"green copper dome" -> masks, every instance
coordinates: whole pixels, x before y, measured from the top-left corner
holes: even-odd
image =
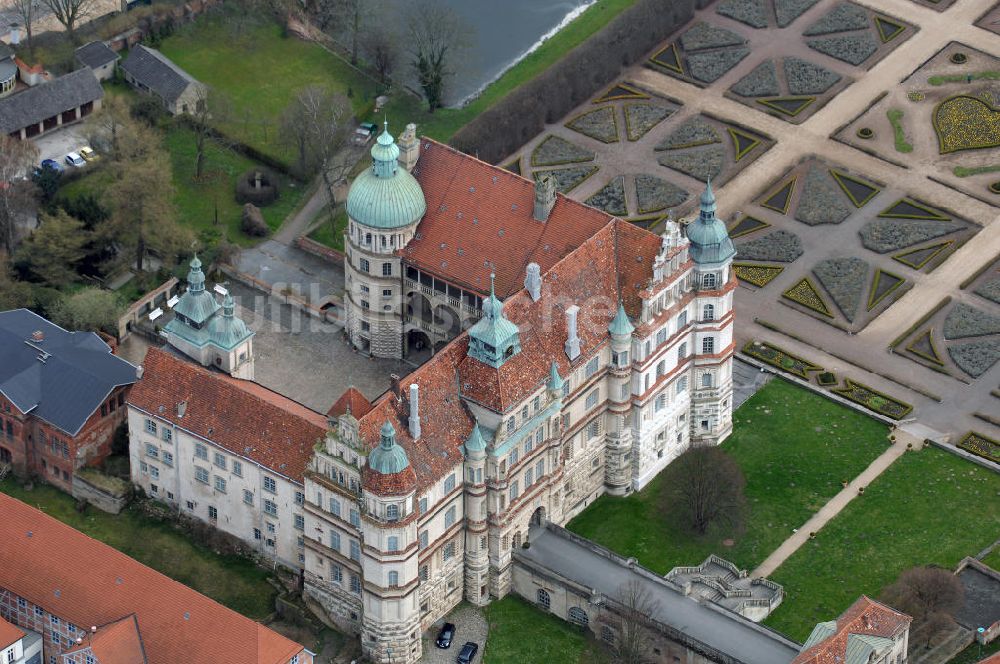
[[[393,138],[389,133],[387,125],[371,150],[372,166],[357,177],[351,187],[347,199],[347,215],[356,222],[365,226],[378,229],[393,229],[410,225],[423,217],[426,211],[426,202],[420,185],[406,169],[399,166],[398,159],[400,151]]]
[[[212,343],[227,350],[231,350],[254,334],[242,320],[234,315],[235,304],[231,295],[227,294],[224,299],[222,316],[215,316],[210,322],[208,328],[209,338]]]
[[[221,307],[211,293],[205,291],[205,278],[201,269],[202,265],[196,254],[190,263],[190,270],[188,276],[188,288],[173,308],[175,314],[198,329],[207,322],[216,312]]]
[[[629,320],[622,303],[620,301],[617,313],[609,325],[609,333],[614,336],[626,336],[631,335],[635,328]]]
[[[687,226],[687,236],[690,242],[690,256],[697,263],[701,265],[721,264],[733,258],[737,252],[723,222],[716,217],[716,201],[709,181],[700,199],[700,213],[698,218]]]
[[[379,445],[369,453],[367,460],[369,466],[373,471],[388,475],[401,472],[409,466],[408,456],[403,448],[397,444],[395,439],[396,431],[388,420],[383,425],[380,433],[381,441]]]

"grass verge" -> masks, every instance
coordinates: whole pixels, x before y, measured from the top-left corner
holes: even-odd
[[[586,632],[552,615],[543,612],[517,596],[511,595],[492,603],[485,609],[489,626],[489,636],[482,658],[483,664],[507,664],[515,662],[522,664],[603,664],[609,661],[608,653]]]
[[[954,175],[961,178],[987,173],[1000,172],[1000,164],[996,165],[973,167],[954,166],[953,171]]]
[[[676,517],[663,508],[663,494],[671,484],[674,472],[671,465],[640,492],[621,498],[604,495],[569,523],[567,528],[625,556],[635,557],[645,566],[662,575],[677,565],[694,565],[703,561],[709,553],[716,553],[746,569],[753,569],[842,488],[841,481],[853,479],[886,449],[887,426],[820,396],[779,379],[774,379],[735,412],[733,433],[722,446],[742,468],[747,481],[746,492],[749,513],[743,535],[722,528],[698,538],[677,524]],[[730,548],[722,543],[728,538],[736,541]]]
[[[316,218],[321,220],[321,224],[308,234],[309,238],[325,246],[342,252],[345,251],[344,242],[344,236],[348,223],[348,219],[345,207],[341,205],[337,209],[332,224],[329,217],[329,206],[325,206],[319,213]]]
[[[905,131],[901,121],[904,116],[904,112],[899,109],[889,109],[887,112],[887,117],[892,127],[894,134],[894,142],[896,151],[902,153],[909,153],[913,151],[913,147],[906,139]]]

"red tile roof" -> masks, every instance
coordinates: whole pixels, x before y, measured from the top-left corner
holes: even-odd
[[[527,264],[537,262],[543,273],[611,221],[612,216],[559,194],[546,223],[533,219],[534,182],[426,138],[414,173],[425,195],[427,211],[418,228],[418,235],[400,253],[405,261],[457,285],[484,294],[489,293],[490,273],[495,270],[497,295],[502,299],[522,289]]]
[[[0,651],[15,643],[26,635],[24,631],[0,617]]]
[[[327,414],[329,418],[337,418],[346,413],[350,410],[351,414],[356,418],[360,418],[367,414],[371,408],[371,404],[365,396],[357,389],[351,386],[338,399],[330,409]]]
[[[249,664],[287,664],[292,656],[303,652],[302,646],[227,608],[110,547],[5,494],[0,495],[0,582],[1,586],[77,626],[108,625],[134,613],[147,661],[151,664]]]
[[[1000,664],[1000,653],[997,653],[991,656],[990,656],[985,659],[980,661],[978,664]]]
[[[90,650],[100,664],[148,664],[146,658],[136,618],[133,614],[107,625],[98,626],[96,632],[89,632],[83,637],[80,645],[68,651],[67,654],[79,651]],[[90,627],[84,626],[85,630]]]
[[[838,618],[836,632],[798,655],[790,664],[842,664],[845,658],[848,639],[851,634],[873,635],[890,639],[901,629],[909,625],[912,618],[866,596],[862,596]]]
[[[407,451],[420,491],[450,472],[463,458],[460,448],[470,433],[475,421],[461,398],[465,397],[497,412],[506,412],[547,381],[551,362],[556,359],[561,376],[587,361],[608,339],[607,329],[620,297],[633,320],[639,316],[641,304],[638,294],[652,275],[651,264],[660,246],[660,237],[621,220],[611,219],[601,229],[543,274],[542,298],[535,303],[524,289],[505,300],[504,315],[519,326],[522,351],[496,369],[467,356],[468,335],[462,334],[401,382],[401,394],[406,396],[410,384],[418,383],[421,394],[422,438],[414,442],[407,428],[408,406],[406,398],[398,399],[390,391],[378,399],[367,414],[360,418],[360,436],[371,448],[378,444],[380,427],[388,419],[397,430],[397,442]],[[565,308],[572,304],[579,305],[578,334],[581,339],[581,356],[571,363],[563,351],[566,337]]]
[[[238,455],[246,457],[301,484],[304,471],[312,456],[315,443],[324,437],[327,427],[326,416],[251,381],[240,380],[199,366],[160,349],[151,348],[145,357],[143,377],[133,387],[127,402],[156,417],[167,420]],[[184,417],[178,416],[177,404],[187,402]]]

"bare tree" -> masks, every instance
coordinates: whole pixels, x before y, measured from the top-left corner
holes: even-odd
[[[443,106],[448,83],[455,74],[456,63],[468,44],[468,37],[472,28],[451,9],[438,0],[416,0],[410,6],[407,17],[408,37],[411,65],[426,99],[431,113]]]
[[[632,580],[620,586],[613,598],[617,604],[617,618],[605,618],[606,625],[615,632],[614,642],[610,644],[617,664],[646,664],[652,661],[654,633],[650,626],[651,618],[660,610],[660,604],[640,581]]]
[[[712,446],[694,446],[683,454],[671,465],[675,479],[672,490],[665,492],[665,497],[670,503],[667,508],[680,510],[680,517],[688,527],[698,534],[705,534],[713,524],[721,524],[737,529],[742,526],[745,508],[745,478],[739,465],[720,448]]]
[[[925,647],[929,648],[935,638],[943,632],[954,626],[954,615],[964,604],[964,588],[960,580],[948,570],[930,566],[911,568],[903,571],[897,581],[883,590],[881,600],[914,618],[912,628],[914,632],[921,632],[926,639]]]
[[[227,97],[215,89],[204,85],[197,93],[195,108],[188,112],[191,121],[190,126],[194,135],[196,156],[194,178],[201,179],[207,159],[208,149],[213,143],[217,143],[222,135],[213,128],[227,120],[232,116],[232,107]]]
[[[79,21],[87,17],[96,3],[96,0],[40,0],[41,4],[50,10],[59,23],[64,26],[71,40],[75,40],[75,29]]]
[[[18,17],[25,27],[26,32],[27,46],[32,57],[34,56],[33,43],[33,26],[36,18],[41,7],[41,0],[10,0],[10,7]]]
[[[399,36],[390,25],[380,24],[371,26],[363,33],[362,38],[361,48],[365,58],[376,71],[382,84],[388,85],[394,72],[398,69],[402,54],[399,46],[400,40]]]
[[[22,141],[6,136],[0,136],[0,247],[9,255],[14,251],[16,240],[16,225],[17,219],[28,212],[34,204],[34,185],[29,181],[22,179],[30,172],[38,157],[38,150],[31,141]]]

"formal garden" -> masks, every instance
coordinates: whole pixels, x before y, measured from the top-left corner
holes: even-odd
[[[888,468],[859,495],[775,571],[769,577],[783,586],[787,595],[783,603],[764,623],[800,641],[806,638],[816,623],[838,615],[862,593],[875,597],[905,569],[930,564],[952,569],[966,556],[974,556],[994,541],[1000,529],[1000,474],[933,447],[916,452],[907,452]]]
[[[730,233],[737,245],[738,257],[734,269],[738,278],[753,289],[769,288],[781,304],[846,331],[860,331],[912,287],[917,272],[930,272],[979,230],[978,226],[865,177],[854,174],[848,169],[814,158],[802,162],[764,188],[741,218],[731,224]]]
[[[747,513],[744,528],[714,527],[704,536],[696,536],[682,526],[666,498],[669,487],[676,481],[676,465],[669,465],[642,491],[626,497],[602,496],[568,524],[567,528],[623,555],[634,557],[643,565],[663,575],[675,566],[698,564],[713,552],[751,571],[849,482],[888,448],[888,429],[885,425],[805,389],[775,378],[735,411],[733,433],[721,446],[740,467],[746,479]]]

